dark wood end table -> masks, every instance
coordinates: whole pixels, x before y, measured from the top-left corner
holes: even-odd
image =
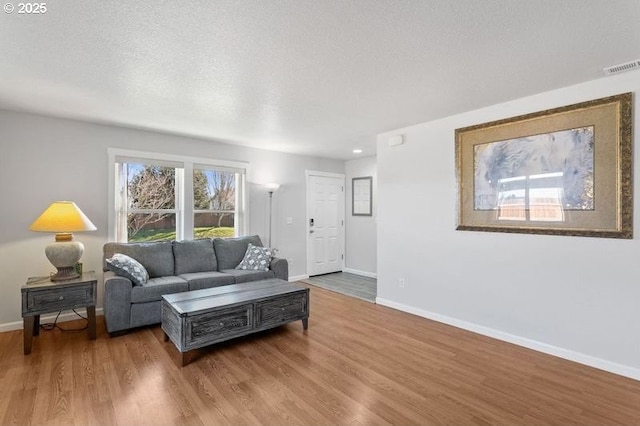
[[[96,319],[95,310],[97,298],[97,283],[95,272],[87,271],[78,278],[69,280],[52,282],[48,277],[29,277],[26,284],[21,287],[22,299],[22,314],[24,326],[24,355],[31,354],[33,336],[39,335],[40,321],[40,315],[59,311],[86,308],[87,312],[88,326],[87,325],[89,339],[96,339]]]

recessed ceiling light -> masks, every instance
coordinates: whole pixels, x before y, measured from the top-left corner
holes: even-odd
[[[363,152],[363,150],[361,149],[354,149],[353,152],[355,154],[359,154]]]

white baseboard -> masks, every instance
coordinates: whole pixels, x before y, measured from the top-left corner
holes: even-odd
[[[447,316],[416,308],[378,297],[375,303],[385,306],[426,318],[432,320],[480,334],[561,358],[565,359],[636,380],[640,380],[640,369],[620,364],[570,350],[558,347],[537,341],[514,335],[490,328]]]
[[[366,277],[377,279],[377,274],[375,273],[363,271],[358,270],[349,268],[344,268],[343,271],[349,273]]]
[[[0,324],[0,332],[3,332],[23,329],[23,321],[17,321],[8,323]],[[64,311],[58,318],[58,322],[64,322],[79,319],[77,315],[71,311]],[[40,321],[41,324],[49,323],[55,321],[56,314],[48,314],[45,316],[41,316]],[[103,316],[103,308],[96,308],[96,316]],[[82,315],[86,316],[86,309],[82,308],[76,310]]]
[[[307,279],[310,277],[307,275],[299,275],[297,276],[290,276],[288,280],[289,282],[293,282],[301,280]]]

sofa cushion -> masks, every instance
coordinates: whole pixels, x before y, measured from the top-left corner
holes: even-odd
[[[172,241],[160,241],[156,242],[136,243],[106,243],[103,248],[104,258],[105,260],[112,257],[116,253],[121,253],[129,256],[135,259],[143,265],[148,272],[151,278],[174,275],[174,261],[172,245]],[[107,269],[105,261],[105,270]]]
[[[115,253],[112,257],[106,260],[107,268],[118,275],[130,279],[135,285],[143,285],[148,281],[149,275],[145,267],[136,260],[122,253]]]
[[[262,247],[262,243],[258,235],[234,238],[214,238],[214,245],[218,266],[218,271],[229,269],[234,269],[242,260],[246,252],[249,242],[255,246]]]
[[[175,276],[163,276],[149,279],[145,285],[141,286],[134,286],[131,291],[131,302],[136,303],[149,302],[161,300],[161,295],[187,291],[189,290],[187,282],[182,278]]]
[[[184,274],[180,275],[181,278],[188,282],[189,290],[195,290],[220,286],[225,285],[234,284],[235,280],[232,275],[214,271],[209,271],[205,272],[200,272]]]
[[[209,238],[203,239],[176,241],[173,242],[173,250],[175,262],[175,275],[208,271],[217,271],[217,264],[216,257],[213,246],[213,241]]]
[[[275,272],[270,270],[266,271],[242,270],[232,269],[220,271],[231,276],[235,279],[235,283],[241,283],[260,280],[266,279],[275,278]]]

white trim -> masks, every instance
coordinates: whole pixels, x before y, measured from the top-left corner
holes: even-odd
[[[176,230],[176,240],[192,240],[194,237],[194,209],[193,172],[194,168],[192,162],[185,162],[182,169],[176,169],[176,177],[175,186],[184,190],[176,190],[176,206],[180,206],[176,216],[177,229]],[[192,209],[191,214],[185,214],[185,209],[190,205]]]
[[[376,297],[376,303],[385,306],[469,331],[510,343],[547,354],[572,361],[602,370],[640,381],[640,369],[620,364],[570,350],[558,347],[537,341],[514,335],[490,328],[440,314],[416,308],[382,298]]]
[[[293,282],[301,280],[307,279],[310,277],[307,275],[299,275],[297,276],[290,276],[288,279],[289,282]]]
[[[119,156],[146,159],[152,159],[173,162],[187,162],[199,165],[204,165],[221,166],[246,170],[245,173],[249,172],[250,163],[241,161],[227,160],[222,160],[205,157],[194,157],[171,154],[123,149],[122,148],[106,148],[110,158],[113,157],[115,162],[115,157]]]
[[[346,179],[345,178],[345,174],[334,173],[328,172],[315,171],[309,170],[305,170],[305,177],[307,178],[310,176],[330,177]]]
[[[236,218],[240,226],[235,226],[235,237],[238,237],[238,230],[242,229],[244,234],[249,234],[250,222],[249,202],[250,198],[249,193],[250,189],[248,183],[248,175],[249,171],[248,166],[245,174],[239,174],[239,178],[236,182],[236,201],[235,205],[236,213]],[[240,205],[244,206],[244,208],[239,210],[238,207]],[[237,185],[239,180],[242,185]]]
[[[349,268],[344,268],[343,271],[344,272],[362,276],[377,279],[377,273],[367,272]]]
[[[8,323],[0,324],[0,332],[19,330],[23,330],[23,321],[17,321]],[[61,314],[58,318],[58,323],[74,320],[82,319],[72,312],[70,311]],[[40,320],[40,324],[43,324],[53,322],[57,314],[50,314],[52,315],[41,316]],[[96,308],[96,316],[103,316],[103,308]],[[86,308],[77,309],[78,312],[86,316]]]
[[[107,190],[108,196],[108,210],[107,241],[118,241],[117,234],[117,227],[115,222],[116,218],[116,210],[115,189],[118,184],[115,180],[116,178],[115,168],[116,160],[115,162],[116,154],[115,149],[111,148],[107,148],[108,158],[108,177],[107,182],[108,186]]]
[[[342,257],[340,270],[344,269],[345,262],[344,255],[345,251],[346,239],[345,231],[346,223],[346,176],[345,174],[308,170],[305,170],[305,228],[306,250],[306,262],[305,262],[307,277],[311,269],[311,261],[310,257],[311,247],[311,240],[309,236],[308,228],[310,219],[309,212],[309,194],[310,176],[328,177],[342,179],[343,197],[343,203],[341,237],[342,245],[341,249]]]

